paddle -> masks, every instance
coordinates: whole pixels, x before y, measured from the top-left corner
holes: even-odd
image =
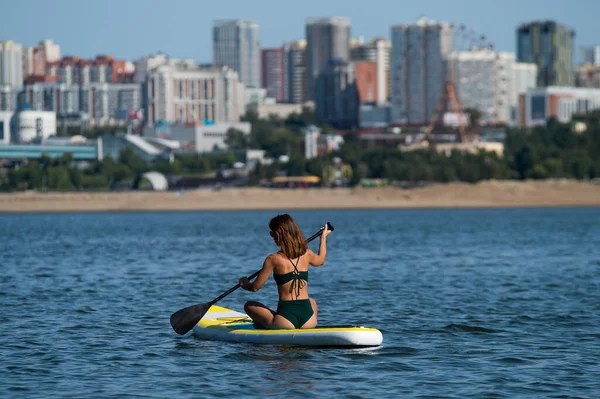
[[[170,318],[170,322],[172,327],[177,334],[183,335],[190,331],[202,318],[213,305],[236,290],[240,287],[239,283],[234,286],[219,296],[208,303],[193,305],[182,309],[172,314]],[[323,229],[320,229],[319,231],[307,239],[307,243],[310,242],[321,235]],[[259,274],[260,269],[247,278],[251,280]],[[334,228],[328,221],[327,226],[330,231],[334,231]]]

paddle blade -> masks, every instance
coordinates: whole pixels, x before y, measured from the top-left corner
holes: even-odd
[[[170,322],[172,327],[177,334],[183,335],[190,331],[202,318],[207,312],[213,304],[212,302],[209,303],[194,305],[184,308],[172,314],[170,318]]]

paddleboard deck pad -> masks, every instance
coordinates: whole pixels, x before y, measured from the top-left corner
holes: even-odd
[[[195,336],[202,339],[233,342],[262,344],[316,346],[368,347],[379,346],[383,340],[382,333],[377,329],[373,328],[349,326],[321,326],[311,329],[291,329],[274,330],[256,329],[251,319],[244,313],[237,312],[229,309],[213,305],[202,319],[196,325],[193,332]]]

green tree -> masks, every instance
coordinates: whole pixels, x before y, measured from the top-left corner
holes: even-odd
[[[533,154],[529,146],[524,146],[515,156],[514,162],[516,171],[518,172],[521,179],[525,179],[528,175],[529,171],[533,168],[534,164]]]
[[[119,163],[127,166],[134,174],[138,175],[148,171],[148,163],[140,156],[135,152],[133,148],[128,146],[122,150],[119,155]]]
[[[71,181],[69,172],[69,168],[62,166],[55,166],[48,168],[48,177],[47,184],[48,188],[55,190],[60,190],[62,191],[71,189],[73,187]]]
[[[239,130],[234,128],[230,128],[227,132],[227,137],[226,135],[225,143],[230,150],[245,150],[249,148],[249,144],[250,140],[247,134]]]

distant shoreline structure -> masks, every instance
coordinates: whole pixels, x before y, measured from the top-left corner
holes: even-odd
[[[550,207],[600,207],[600,185],[596,183],[566,180],[520,181],[507,180],[499,181],[483,181],[476,184],[462,183],[438,183],[410,189],[388,187],[366,188],[315,188],[301,189],[247,188],[228,188],[220,190],[199,190],[160,192],[138,191],[110,192],[24,192],[0,194],[0,213],[155,211],[216,211],[239,210],[309,210],[378,209],[473,208]]]

